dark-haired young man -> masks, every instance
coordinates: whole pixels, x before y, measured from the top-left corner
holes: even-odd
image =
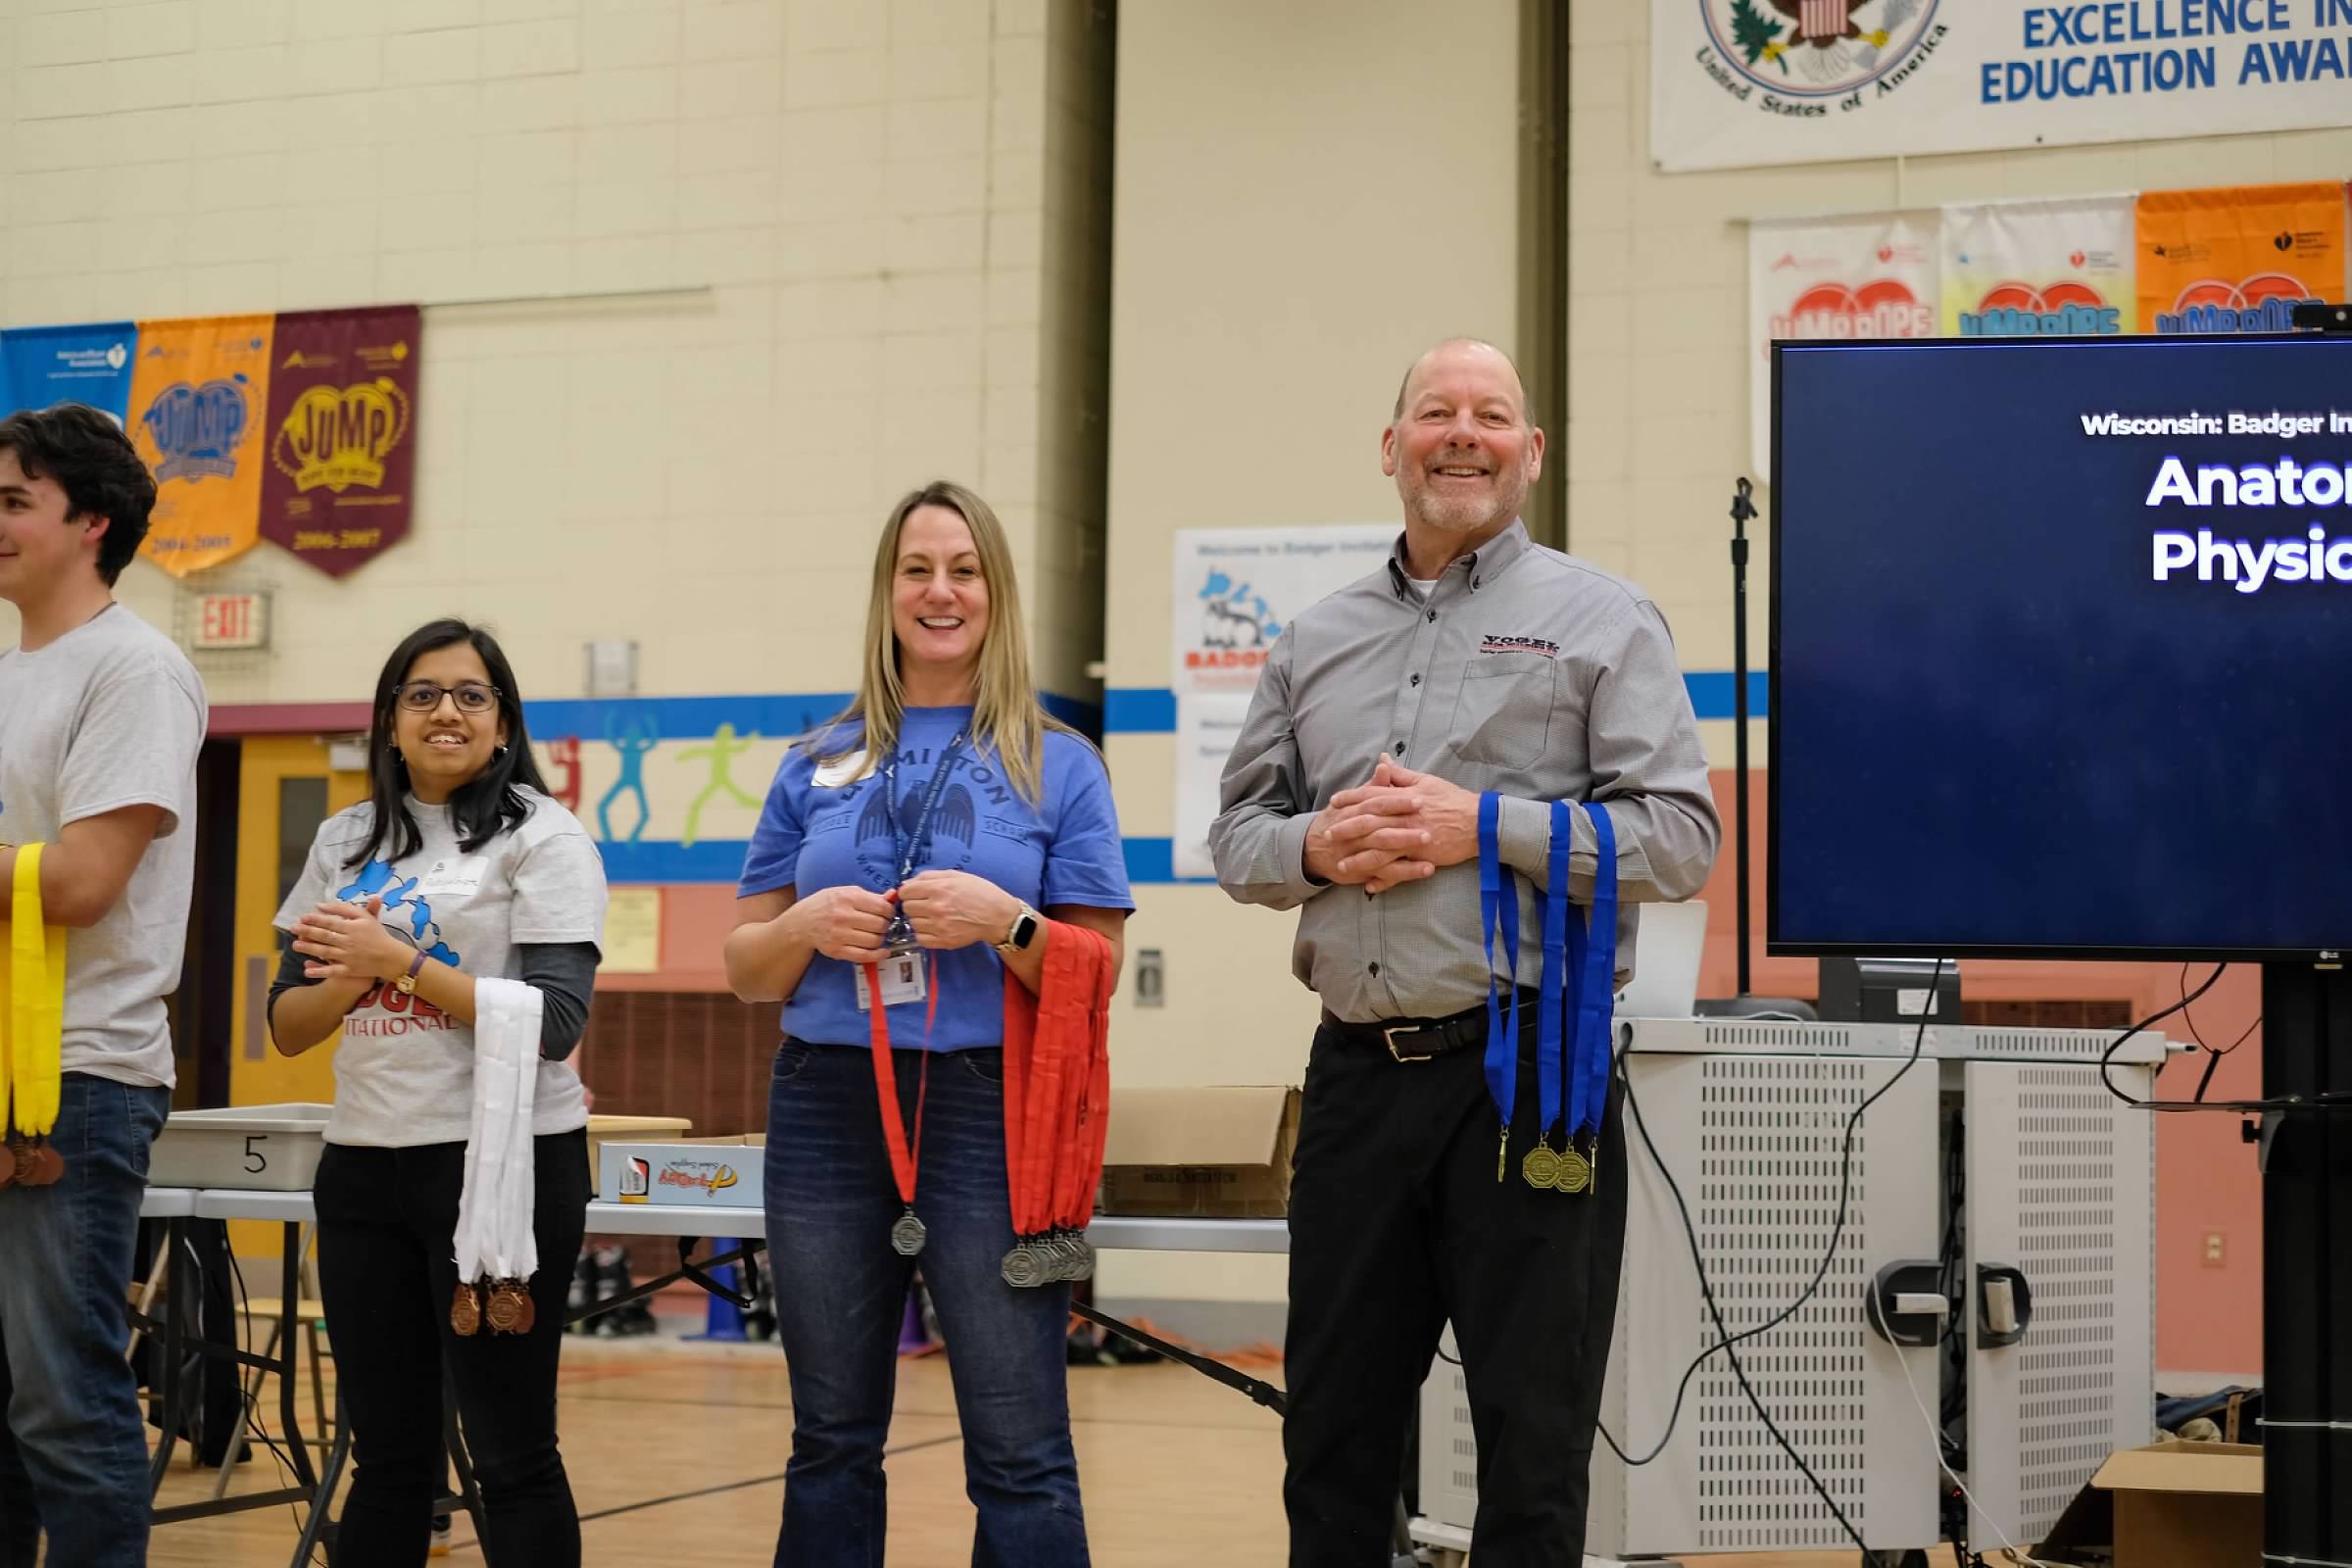
[[[61,1104],[48,1143],[65,1160],[57,1181],[0,1190],[0,1568],[30,1568],[44,1528],[52,1563],[126,1568],[145,1562],[148,1529],[148,1457],[136,1387],[125,1357],[127,1288],[150,1146],[168,1111],[175,1072],[165,999],[178,984],[192,884],[196,758],[206,725],[206,699],[192,665],[170,640],[116,604],[111,589],[146,535],[156,488],[128,439],[108,416],[84,406],[67,405],[0,419],[0,596],[18,609],[20,641],[0,654],[0,919],[15,920],[16,845],[43,844],[38,869],[42,923],[66,929]]]

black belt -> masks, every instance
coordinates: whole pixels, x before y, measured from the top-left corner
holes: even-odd
[[[1340,1019],[1326,1008],[1321,1015],[1324,1026],[1346,1042],[1382,1047],[1398,1062],[1422,1061],[1484,1044],[1487,1037],[1487,1007],[1483,1004],[1445,1017],[1430,1019],[1403,1018],[1368,1023],[1354,1023]],[[1533,1027],[1534,1019],[1529,1006],[1539,995],[1533,988],[1519,987],[1522,1030]]]

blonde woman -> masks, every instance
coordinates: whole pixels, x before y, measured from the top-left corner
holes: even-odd
[[[777,1555],[778,1568],[826,1568],[881,1562],[886,1511],[882,1457],[895,1385],[895,1348],[911,1273],[918,1261],[941,1317],[962,1429],[977,1568],[1070,1568],[1088,1561],[1063,1379],[1068,1286],[1014,1289],[1000,1272],[1012,1243],[1002,1099],[1004,987],[1039,988],[1054,920],[1094,929],[1110,941],[1114,967],[1131,900],[1107,776],[1093,746],[1043,711],[1031,673],[1009,550],[1001,523],[976,494],[944,481],[906,495],[892,512],[876,550],[859,691],[847,711],[786,754],[750,846],[725,956],[731,987],[747,1001],[782,1001],[783,1041],[774,1065],[764,1170],[768,1242],[776,1265],[779,1334],[790,1367],[795,1427]]]

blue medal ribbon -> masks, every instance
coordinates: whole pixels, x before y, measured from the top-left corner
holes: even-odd
[[[1550,806],[1550,838],[1542,905],[1543,956],[1538,1004],[1539,1137],[1564,1121],[1568,1136],[1597,1131],[1606,1107],[1619,894],[1613,821],[1599,805],[1582,807],[1592,822],[1596,844],[1596,868],[1589,920],[1573,914],[1568,890],[1575,804],[1557,801]],[[1519,910],[1516,884],[1500,862],[1498,795],[1487,793],[1479,800],[1479,842],[1482,928],[1490,975],[1485,1077],[1507,1139],[1517,1088]],[[1496,987],[1503,982],[1513,987],[1507,1018]],[[1497,973],[1495,938],[1498,927],[1507,963]]]
[[[1484,1066],[1487,1085],[1499,1112],[1506,1140],[1515,1102],[1519,1010],[1516,966],[1519,944],[1519,911],[1516,886],[1505,873],[1500,859],[1498,828],[1499,796],[1489,792],[1480,798],[1478,834],[1483,937],[1490,975],[1487,1047]],[[1506,966],[1501,980],[1511,991],[1507,1031],[1494,974],[1496,930],[1499,926]]]
[[[1567,1130],[1571,1138],[1587,1131],[1597,1133],[1605,1111],[1610,1058],[1619,895],[1613,822],[1605,808],[1589,804],[1585,808],[1592,823],[1596,844],[1596,862],[1588,926],[1581,922],[1569,923],[1570,967],[1575,977],[1575,1024]],[[1555,805],[1553,850],[1554,901],[1565,905],[1564,852],[1559,847],[1569,825],[1566,807]]]

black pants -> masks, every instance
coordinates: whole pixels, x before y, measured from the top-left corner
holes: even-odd
[[[442,1366],[446,1360],[485,1511],[485,1555],[492,1568],[572,1568],[581,1561],[577,1513],[557,1442],[557,1380],[569,1282],[583,1240],[588,1188],[585,1130],[536,1138],[534,1232],[541,1265],[530,1286],[537,1319],[529,1334],[456,1336],[448,1318],[457,1276],[453,1246],[466,1146],[449,1143],[393,1150],[328,1145],[316,1177],[320,1285],[341,1391],[354,1431],[355,1471],[336,1540],[341,1568],[415,1567],[426,1558],[433,1506],[445,1474]]]
[[[1483,1081],[1483,1046],[1421,1062],[1396,1062],[1382,1046],[1321,1028],[1308,1062],[1292,1192],[1286,1492],[1293,1568],[1355,1568],[1386,1561],[1408,1424],[1446,1320],[1454,1325],[1476,1433],[1478,1504],[1472,1556],[1480,1568],[1575,1568],[1584,1548],[1590,1462],[1613,1328],[1627,1211],[1626,1166],[1615,1085],[1603,1123],[1594,1190],[1575,1195],[1532,1189],[1519,1172],[1539,1120],[1533,1025],[1522,1012],[1520,1082],[1507,1168],[1497,1183],[1498,1117]]]

